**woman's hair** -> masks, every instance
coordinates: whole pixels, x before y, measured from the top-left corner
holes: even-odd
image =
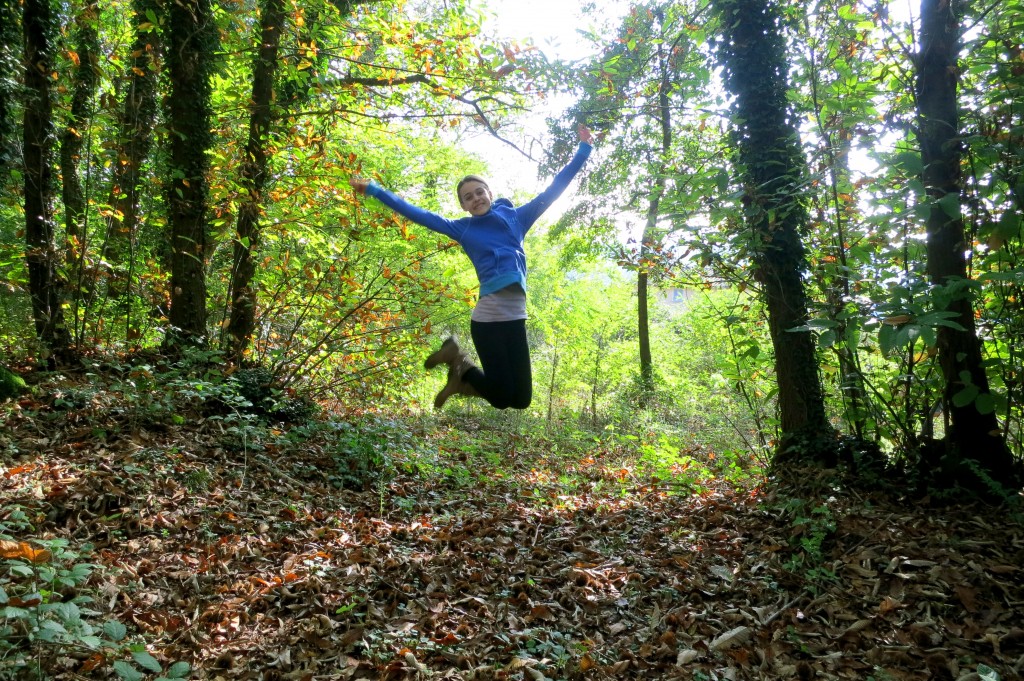
[[[481,184],[489,190],[490,190],[489,186],[485,179],[477,175],[467,175],[459,181],[456,187],[456,194],[461,203],[461,187],[468,182],[474,181]]]

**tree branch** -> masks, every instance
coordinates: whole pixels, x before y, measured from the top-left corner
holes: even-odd
[[[414,83],[423,83],[436,87],[436,84],[431,81],[425,74],[416,74],[412,75],[390,78],[359,77],[355,76],[347,76],[326,85],[347,85],[382,86],[396,86]]]
[[[491,95],[486,95],[472,100],[465,94],[459,95],[444,87],[425,73],[414,73],[409,75],[392,78],[364,77],[349,75],[326,84],[329,88],[332,85],[394,86],[418,83],[429,86],[438,93],[442,93],[457,101],[469,106],[474,110],[473,118],[481,122],[492,136],[511,147],[531,161],[535,161],[531,154],[522,149],[510,140],[502,136],[488,118],[488,112],[483,108],[482,103],[487,102],[492,102],[500,106],[512,109],[517,108],[515,105],[509,104]],[[345,112],[370,117],[376,117],[349,110]],[[449,114],[441,116],[454,115],[467,115],[465,114]],[[416,116],[409,115],[402,118],[411,118]]]

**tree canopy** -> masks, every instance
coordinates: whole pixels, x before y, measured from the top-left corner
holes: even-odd
[[[481,10],[472,3],[326,2],[289,7],[272,1],[241,7],[85,2],[58,7],[36,0],[23,6],[4,4],[4,30],[23,39],[4,42],[2,97],[3,211],[0,271],[6,290],[1,335],[10,365],[69,366],[94,353],[124,357],[156,351],[223,357],[234,366],[263,366],[281,386],[354,404],[365,398],[399,399],[421,347],[439,332],[458,330],[473,297],[472,275],[452,244],[354,197],[346,179],[365,174],[430,209],[458,213],[450,186],[459,175],[488,168],[461,147],[468,134],[492,135],[511,153],[527,148],[521,124],[553,101],[569,101],[564,114],[552,116],[542,174],[564,162],[580,121],[600,133],[597,155],[581,180],[580,197],[541,238],[560,254],[539,270],[534,347],[547,349],[541,372],[559,386],[557,362],[596,369],[572,397],[549,390],[548,410],[612,415],[621,403],[671,416],[687,400],[670,342],[672,324],[658,297],[731,289],[735,302],[713,305],[726,344],[709,370],[757,424],[755,441],[770,449],[806,428],[811,456],[829,465],[846,456],[846,436],[932,483],[973,480],[979,490],[1018,471],[1022,450],[1020,427],[1021,59],[1019,2],[979,6],[923,4],[920,19],[891,3],[769,3],[757,11],[738,2],[649,2],[602,15],[596,5],[583,7],[579,36],[594,43],[593,59],[563,62],[530,45],[484,35]],[[634,327],[566,325],[570,309],[553,278],[623,282],[608,266],[635,274]],[[613,338],[638,354],[599,371]]]

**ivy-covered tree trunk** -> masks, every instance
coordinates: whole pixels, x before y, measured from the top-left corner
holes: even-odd
[[[745,203],[755,278],[761,287],[769,318],[770,333],[774,350],[782,445],[796,437],[813,438],[831,433],[825,411],[813,337],[809,332],[793,330],[806,325],[808,319],[807,300],[802,277],[807,264],[800,234],[808,219],[800,197],[805,166],[796,129],[788,111],[785,48],[777,4],[760,0],[716,0],[722,30],[720,51],[728,89],[735,97],[733,112],[739,164],[746,190]]]
[[[962,285],[968,278],[966,251],[970,249],[961,212],[962,161],[957,98],[959,35],[959,2],[948,0],[922,0],[920,50],[917,56],[917,105],[924,183],[927,194],[927,269],[931,282],[942,291],[938,299],[946,300],[944,309],[955,314],[954,320],[961,328],[939,327],[937,337],[939,362],[945,383],[943,403],[952,423],[945,440],[947,452],[957,462],[973,458],[997,480],[1004,480],[1013,467],[1013,460],[1001,436],[982,359],[981,343],[977,336],[970,287]]]
[[[254,66],[249,132],[241,174],[241,182],[244,198],[238,213],[231,280],[231,311],[226,332],[230,358],[240,364],[251,342],[255,325],[256,291],[253,285],[260,234],[259,220],[265,199],[264,192],[267,184],[270,153],[268,149],[269,133],[272,122],[275,78],[278,66],[278,51],[285,17],[283,0],[264,0],[260,27],[261,39]]]
[[[166,346],[205,344],[207,328],[205,263],[208,228],[206,220],[208,196],[208,152],[211,142],[211,91],[210,76],[213,72],[216,32],[209,0],[183,0],[167,4],[166,51],[170,88],[166,106],[169,131],[169,176],[166,181],[171,253],[170,329],[165,341]]]
[[[65,258],[69,283],[69,295],[74,300],[81,300],[84,286],[82,265],[86,247],[86,193],[79,169],[91,112],[91,104],[96,92],[98,77],[99,40],[97,31],[98,5],[94,2],[87,2],[81,9],[75,20],[76,26],[73,62],[75,66],[74,73],[70,114],[60,141],[60,162],[66,243]]]
[[[142,193],[142,168],[150,153],[157,111],[156,94],[157,89],[155,65],[161,50],[156,29],[150,18],[160,10],[157,0],[132,0],[134,38],[121,89],[123,94],[117,129],[117,143],[114,149],[115,159],[112,167],[110,201],[112,208],[103,247],[103,258],[112,268],[108,285],[108,295],[114,298],[130,297],[133,266],[135,259],[134,246],[138,229],[140,205]],[[131,338],[135,331],[130,304],[125,322],[127,336]]]
[[[18,47],[21,43],[21,36],[18,31],[20,14],[20,3],[16,0],[0,0],[0,171],[5,170],[14,158],[14,139],[17,129],[15,107],[18,86],[17,75],[20,71],[17,52]]]
[[[36,335],[51,355],[51,360],[63,360],[69,352],[70,338],[65,326],[61,300],[61,289],[58,277],[58,254],[55,242],[55,225],[53,212],[54,186],[53,174],[55,129],[52,117],[51,83],[54,29],[49,0],[25,0],[23,14],[25,101],[23,127],[25,235],[29,289]]]

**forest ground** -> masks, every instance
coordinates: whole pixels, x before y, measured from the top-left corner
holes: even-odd
[[[312,427],[256,427],[249,421],[197,414],[153,420],[124,397],[83,385],[53,397],[8,402],[0,412],[0,531],[4,531],[1,606],[33,604],[12,599],[21,584],[9,567],[78,560],[97,566],[75,593],[93,595],[97,622],[115,617],[166,669],[184,660],[195,679],[896,679],[1020,679],[1024,670],[1024,536],[1019,513],[916,501],[838,486],[811,472],[783,485],[732,462],[716,476],[714,458],[654,474],[627,443],[547,436],[509,418],[472,416],[455,405],[441,416],[346,415]],[[0,678],[27,649],[50,678],[114,678],[112,649],[102,656],[76,645],[31,644],[9,632],[8,649],[0,659]],[[152,658],[121,651],[120,677],[151,678]],[[35,552],[33,539],[66,538],[66,549]]]

